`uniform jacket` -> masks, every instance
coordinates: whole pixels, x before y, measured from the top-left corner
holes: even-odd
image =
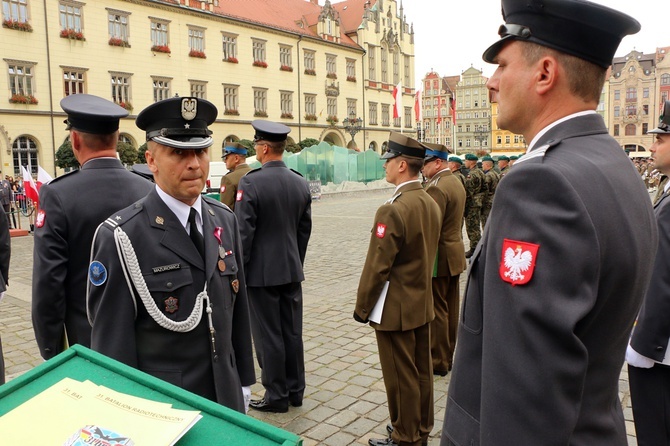
[[[6,291],[9,277],[9,270],[11,254],[11,239],[9,229],[9,221],[5,218],[0,218],[0,293]]]
[[[481,207],[486,192],[485,181],[485,173],[478,167],[474,167],[469,170],[465,180],[465,186],[467,193],[467,200],[469,204],[469,207]]]
[[[549,129],[499,184],[485,232],[471,259],[449,391],[443,432],[455,445],[559,445],[610,446],[627,444],[624,420],[618,396],[619,379],[629,334],[648,282],[656,247],[657,231],[649,196],[627,156],[609,135],[601,117],[594,113],[572,118]],[[508,270],[503,261],[505,239],[538,245],[534,268],[521,271],[529,282],[513,285],[502,279]]]
[[[40,188],[40,203],[35,225],[32,300],[32,318],[37,343],[42,357],[48,359],[62,351],[65,328],[70,346],[76,343],[90,347],[90,326],[87,319],[85,303],[87,267],[89,262],[91,243],[96,227],[112,213],[133,203],[147,194],[153,185],[145,179],[126,170],[117,158],[101,158],[88,161],[81,169],[57,178]]]
[[[377,210],[371,234],[368,252],[358,288],[355,312],[361,320],[367,321],[371,311],[378,299],[386,281],[390,281],[380,324],[370,323],[375,330],[392,331],[404,331],[417,328],[433,320],[434,314],[431,280],[441,224],[441,213],[437,204],[422,188],[419,182],[412,182],[401,186],[394,197]]]
[[[236,410],[244,412],[241,387],[255,383],[248,306],[244,273],[241,268],[242,256],[237,222],[232,212],[217,201],[207,198],[202,201],[203,235],[205,242],[205,264],[188,234],[175,215],[153,189],[147,197],[111,216],[100,228],[93,246],[92,260],[103,264],[107,272],[107,279],[98,286],[89,284],[87,307],[92,327],[92,348],[131,366]],[[174,321],[183,321],[190,315],[199,294],[207,282],[207,292],[211,300],[213,325],[216,331],[215,343],[216,355],[212,351],[207,316],[204,312],[199,324],[191,331],[180,333],[161,327],[149,314],[145,305],[137,295],[131,295],[119,261],[113,231],[116,225],[126,232],[135,250],[141,271],[152,298],[160,312]],[[214,233],[217,227],[221,228],[221,245],[226,253],[224,271],[219,266],[219,243]],[[239,281],[238,292],[234,291],[232,283],[235,278]]]
[[[441,212],[441,227],[437,255],[437,264],[434,276],[439,277],[458,275],[466,269],[466,263],[464,245],[462,235],[462,224],[465,206],[466,194],[464,187],[455,175],[449,170],[445,170],[436,174],[428,183],[426,191],[436,202]]]
[[[251,170],[249,166],[245,163],[235,166],[235,169],[229,172],[221,178],[220,189],[220,201],[229,206],[232,210],[234,208],[238,184],[240,180],[245,174]]]
[[[0,204],[5,205],[9,205],[11,201],[12,197],[12,189],[9,181],[5,179],[0,179]]]
[[[670,191],[662,194],[654,206],[659,232],[659,242],[650,283],[632,335],[631,345],[635,351],[658,362],[662,362],[667,354],[668,343],[670,338]]]
[[[307,182],[300,174],[287,168],[283,161],[271,161],[265,163],[261,168],[252,170],[240,180],[235,210],[240,226],[248,286],[264,287],[304,281],[303,265],[312,226],[311,215],[311,196]]]

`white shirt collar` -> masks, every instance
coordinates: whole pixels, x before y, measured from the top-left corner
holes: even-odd
[[[552,128],[556,126],[561,123],[574,118],[591,114],[596,114],[596,111],[592,110],[587,110],[568,115],[555,121],[544,128],[538,132],[529,145],[527,149],[526,153],[529,153],[540,138]]]
[[[397,186],[394,192],[394,194],[398,192],[399,189],[405,185],[410,184],[408,183],[416,182],[420,184],[420,180],[416,179],[417,180],[412,180],[401,183],[398,185]]]
[[[200,194],[197,198],[193,206],[188,206],[188,205],[176,199],[165,192],[156,184],[156,190],[159,196],[175,215],[178,219],[183,227],[189,232],[187,228],[189,214],[191,207],[195,209],[197,214],[196,221],[198,228],[202,234],[202,217],[201,213],[202,201]]]

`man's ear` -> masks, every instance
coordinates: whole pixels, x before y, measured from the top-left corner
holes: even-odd
[[[536,90],[538,94],[542,94],[546,93],[555,87],[556,83],[558,80],[558,75],[559,65],[557,59],[552,56],[548,55],[541,58],[535,65],[535,69],[537,70],[535,79],[536,83]]]

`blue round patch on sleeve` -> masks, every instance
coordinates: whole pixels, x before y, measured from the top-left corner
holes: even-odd
[[[89,267],[89,279],[91,283],[95,286],[99,286],[105,283],[107,276],[107,271],[105,267],[101,262],[97,261],[92,261]]]

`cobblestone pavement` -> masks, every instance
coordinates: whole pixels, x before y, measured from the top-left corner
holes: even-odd
[[[307,387],[302,408],[290,408],[286,414],[265,414],[251,410],[249,415],[300,435],[306,445],[365,445],[369,438],[385,437],[388,412],[374,333],[369,326],[356,323],[352,318],[358,281],[365,257],[375,211],[391,194],[391,189],[328,196],[313,204],[313,231],[305,263],[306,280],[303,285],[304,297],[304,337]],[[10,272],[10,286],[6,298],[0,305],[0,328],[4,349],[8,379],[17,376],[42,362],[35,343],[30,316],[30,307],[33,237],[12,238],[12,256]],[[449,376],[435,378],[435,425],[429,445],[438,445],[444,413]],[[627,374],[624,368],[621,375],[620,393],[629,434],[629,445],[636,445],[628,387]],[[252,389],[255,398],[264,395],[260,380]]]

